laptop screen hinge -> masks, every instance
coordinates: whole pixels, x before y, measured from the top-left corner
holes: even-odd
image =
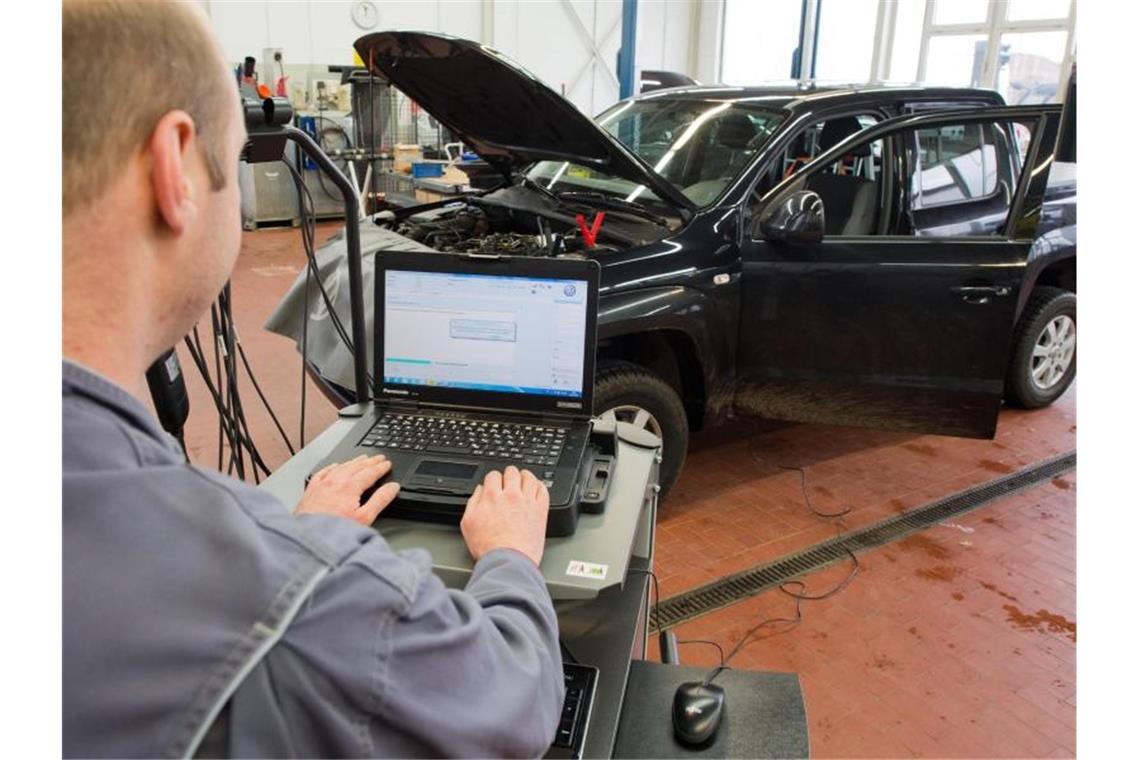
[[[547,414],[542,414],[542,425],[564,425],[575,420],[575,416],[571,415],[555,414],[557,415]]]
[[[419,402],[413,401],[392,399],[388,401],[387,406],[389,410],[400,412],[416,412],[419,408]]]

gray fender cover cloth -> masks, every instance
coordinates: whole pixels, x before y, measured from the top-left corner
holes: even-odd
[[[354,389],[352,355],[339,337],[318,288],[316,278],[311,278],[308,288],[308,308],[309,318],[305,354],[323,378],[349,389]],[[368,369],[372,372],[372,343],[375,270],[374,254],[380,250],[430,251],[436,250],[365,220],[360,225],[364,304],[366,331],[364,341],[368,357]],[[355,344],[356,338],[351,333],[346,242],[343,229],[315,251],[318,275],[346,332]],[[265,330],[293,339],[301,351],[306,298],[306,270],[303,269],[265,324]]]

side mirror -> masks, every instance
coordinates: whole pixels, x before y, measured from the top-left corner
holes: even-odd
[[[758,231],[767,240],[795,243],[816,243],[822,240],[825,228],[824,206],[821,198],[815,192],[802,190],[793,193],[768,208],[758,222]]]

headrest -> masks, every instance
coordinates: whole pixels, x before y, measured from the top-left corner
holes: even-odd
[[[756,135],[756,129],[751,120],[744,114],[738,113],[728,113],[717,121],[716,141],[720,144],[733,149],[744,149]]]
[[[856,117],[850,116],[830,120],[825,123],[821,132],[819,148],[821,154],[827,151],[848,137],[859,132],[862,128]],[[846,155],[869,155],[870,149],[869,143]]]
[[[809,144],[809,138],[810,130],[806,130],[793,138],[788,148],[793,158],[803,156],[808,156],[810,151]]]

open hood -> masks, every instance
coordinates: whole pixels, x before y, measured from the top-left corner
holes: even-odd
[[[692,211],[695,205],[681,192],[559,94],[501,54],[479,43],[435,33],[389,31],[367,35],[355,41],[355,49],[374,74],[384,77],[455,134],[478,155],[509,178],[528,165],[539,160],[573,161],[643,185],[680,210]]]

